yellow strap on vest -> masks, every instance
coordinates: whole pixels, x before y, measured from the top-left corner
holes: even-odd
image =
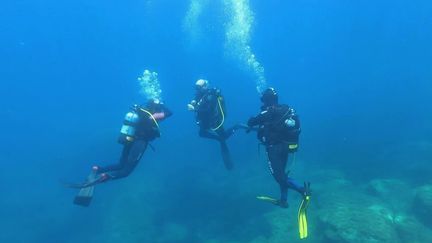
[[[294,149],[298,148],[298,144],[289,144],[289,149]]]
[[[141,108],[139,108],[140,110],[148,114],[155,124],[158,129],[159,131],[160,129],[159,125],[158,123],[152,114],[148,111]]]
[[[222,116],[222,120],[220,124],[215,128],[212,128],[213,131],[215,131],[219,129],[219,128],[223,126],[225,119],[225,117],[223,109],[221,103],[221,99],[223,98],[219,97],[218,96],[217,102],[218,100],[218,105]]]

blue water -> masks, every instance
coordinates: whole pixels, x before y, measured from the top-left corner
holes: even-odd
[[[255,200],[255,196],[263,194],[277,196],[278,189],[266,166],[264,151],[258,152],[256,136],[239,132],[228,142],[236,165],[233,172],[225,171],[216,143],[199,138],[193,116],[185,106],[193,97],[195,80],[202,77],[221,89],[226,99],[228,110],[227,125],[245,121],[259,111],[259,97],[256,91],[260,73],[244,62],[243,55],[253,54],[263,70],[267,84],[278,89],[281,101],[295,107],[302,120],[301,148],[292,169],[295,179],[312,181],[317,196],[309,211],[311,230],[308,242],[392,242],[374,235],[366,241],[343,236],[333,238],[325,232],[328,223],[323,215],[332,210],[332,193],[342,193],[328,181],[341,181],[326,175],[332,172],[343,175],[350,188],[346,198],[362,197],[398,212],[399,208],[386,201],[402,201],[400,193],[389,193],[390,199],[367,193],[372,180],[389,180],[405,185],[412,194],[410,198],[416,202],[417,188],[431,185],[432,161],[432,2],[424,0],[340,1],[257,1],[237,1],[250,9],[251,23],[235,22],[241,31],[250,26],[250,34],[234,37],[234,45],[227,42],[232,10],[228,1],[182,0],[99,1],[5,0],[0,5],[0,123],[3,137],[0,152],[0,242],[293,242],[297,240],[296,209],[299,197],[290,194],[290,210],[280,209]],[[117,161],[122,147],[116,142],[123,117],[132,103],[145,102],[136,79],[145,69],[158,72],[164,102],[175,114],[163,123],[161,139],[154,142],[155,151],[148,150],[135,172],[126,179],[99,185],[90,208],[79,208],[71,203],[76,191],[64,188],[60,181],[82,181],[94,163],[109,164]],[[426,233],[417,242],[432,240],[432,223],[417,216],[414,203],[401,207],[412,228]],[[195,24],[187,27],[186,17],[192,3],[201,5],[202,13]],[[412,242],[405,232],[408,224],[389,225],[401,242]],[[244,43],[251,48],[249,54],[241,48]],[[340,217],[348,220],[352,215],[346,213]],[[360,203],[352,208],[368,207]]]

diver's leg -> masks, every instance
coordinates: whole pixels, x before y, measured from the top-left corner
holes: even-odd
[[[223,135],[224,139],[226,139],[230,138],[237,130],[242,129],[247,130],[250,128],[246,125],[242,124],[237,124],[232,127],[226,130],[222,133],[222,137]]]
[[[135,169],[145,151],[147,147],[148,143],[147,141],[137,140],[139,141],[135,141],[128,154],[126,160],[124,164],[120,170],[113,171],[109,173],[110,180],[111,179],[118,179],[126,177]]]
[[[221,136],[218,135],[210,132],[209,130],[202,128],[200,128],[199,132],[199,136],[204,138],[213,139],[211,140],[221,141]]]
[[[98,167],[94,166],[93,171],[97,175],[95,180],[96,181],[89,183],[93,185],[105,182],[112,179],[117,179],[125,177],[129,175],[133,170],[136,166],[145,150],[147,146],[147,142],[139,140],[134,142],[124,145],[121,157],[118,164],[108,166],[104,167]]]
[[[304,187],[299,185],[293,178],[289,177],[287,177],[287,184],[288,188],[293,190],[303,195],[304,195],[305,191],[305,188]]]
[[[230,131],[225,130],[223,126],[219,128],[220,129],[215,130],[215,132],[221,141],[225,141],[228,137],[232,135],[231,133],[230,135]]]
[[[221,140],[223,141],[220,141],[221,149],[221,153],[224,164],[226,169],[228,170],[232,170],[234,166],[233,161],[232,163],[230,152],[225,140]]]
[[[288,188],[289,188],[287,181],[288,180],[288,176],[286,171],[286,167],[288,162],[288,155],[289,149],[284,143],[277,145],[279,146],[279,150],[280,166],[281,166],[280,173],[283,174],[280,178],[283,178],[283,180],[281,188],[281,201],[287,201]]]
[[[224,164],[227,170],[229,170],[233,169],[233,161],[232,163],[230,152],[228,147],[226,143],[225,132],[224,128],[222,127],[221,127],[214,132],[218,135],[214,135],[217,136],[220,143],[221,149],[221,153]]]
[[[279,184],[281,193],[279,205],[282,207],[287,207],[287,195],[288,187],[286,182],[286,178],[285,169],[286,162],[284,159],[283,154],[281,150],[281,145],[277,144],[278,145],[269,145],[266,147],[267,149],[268,160],[269,166],[270,171],[277,183]]]
[[[219,129],[215,131],[221,139],[226,140],[234,134],[235,130],[234,128],[230,128],[226,130],[222,127],[219,128]]]
[[[284,163],[284,170],[283,168],[285,175],[286,187],[299,193],[303,195],[305,192],[305,188],[299,185],[293,178],[289,177],[286,173],[286,167],[288,160],[289,151],[290,151],[288,146],[283,146],[282,149],[282,155],[285,162]]]
[[[107,181],[111,179],[112,179],[112,174],[114,174],[118,171],[120,171],[124,169],[127,163],[127,160],[129,156],[131,150],[135,143],[135,142],[131,143],[130,143],[123,146],[122,154],[118,163],[116,164],[111,165],[103,167],[95,166],[92,167],[92,171],[86,182],[79,184],[73,185],[69,185],[70,187],[79,188],[88,188],[93,186]]]
[[[133,142],[131,143],[125,144],[123,147],[121,156],[120,157],[119,162],[116,164],[101,167],[99,166],[94,166],[94,168],[93,168],[97,174],[105,173],[114,171],[121,170],[125,165],[127,161],[130,151],[133,146],[135,142]]]

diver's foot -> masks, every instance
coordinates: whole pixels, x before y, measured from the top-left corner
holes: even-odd
[[[101,173],[99,178],[97,179],[99,183],[102,183],[107,181],[112,178],[111,177],[109,174],[105,173]]]
[[[308,199],[311,195],[310,182],[304,182],[304,186],[302,191],[302,195],[304,199]]]
[[[99,166],[95,165],[93,166],[92,167],[92,172],[95,174],[97,174],[100,168]]]
[[[288,208],[289,206],[287,202],[287,201],[278,200],[274,202],[275,205],[280,207],[283,208]]]

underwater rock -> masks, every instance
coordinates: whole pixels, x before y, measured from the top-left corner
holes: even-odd
[[[396,179],[376,179],[364,186],[355,185],[340,172],[336,170],[324,170],[311,173],[311,180],[316,182],[312,187],[312,198],[310,207],[308,211],[309,233],[308,242],[315,242],[326,243],[330,242],[359,243],[371,242],[408,243],[432,242],[432,229],[427,228],[424,224],[413,215],[410,206],[414,199],[414,194],[406,182]],[[297,195],[291,193],[290,200],[290,208],[286,209],[276,208],[264,215],[270,230],[269,234],[259,235],[251,242],[255,243],[262,242],[299,242],[297,223]],[[418,190],[416,200],[421,200],[425,210],[432,213],[432,186],[425,186]]]
[[[390,242],[395,243],[400,241],[397,232],[393,226],[393,222],[400,219],[383,205],[371,198],[359,195],[342,195],[327,203],[327,206],[322,209],[318,212],[320,223],[323,227],[325,238],[331,242]]]
[[[336,193],[339,187],[340,189],[348,187],[352,185],[351,181],[347,180],[345,176],[341,171],[335,170],[317,170],[310,174],[311,188],[314,198],[319,197],[325,194],[330,193]],[[325,191],[327,193],[321,193]],[[313,192],[318,192],[316,194]]]
[[[401,210],[405,211],[405,210],[409,209],[413,199],[413,195],[412,190],[404,181],[396,179],[375,179],[370,181],[366,187],[367,192],[368,192],[372,195],[377,197],[384,201],[391,206],[394,210]]]
[[[400,220],[399,214],[398,216],[381,200],[364,192],[361,187],[355,185],[343,178],[334,177],[328,181],[322,189],[312,194],[318,207],[316,212],[309,212],[317,215],[318,219],[316,227],[323,235],[322,242],[387,242],[396,243],[401,242],[399,238],[398,233],[394,226],[394,222]]]
[[[426,185],[417,189],[414,201],[413,208],[414,211],[417,216],[423,223],[432,228],[432,185]]]
[[[400,216],[399,219],[395,223],[395,227],[397,231],[402,242],[413,243],[417,243],[432,242],[432,230],[426,227],[420,222],[415,218],[411,216]]]
[[[298,230],[297,215],[296,205],[292,204],[289,209],[283,209],[275,207],[275,209],[265,215],[265,217],[270,226],[271,232],[269,235],[264,236],[262,235],[250,242],[253,243],[272,242],[270,243],[303,242],[299,238]],[[309,232],[314,232],[310,226],[309,228]]]

